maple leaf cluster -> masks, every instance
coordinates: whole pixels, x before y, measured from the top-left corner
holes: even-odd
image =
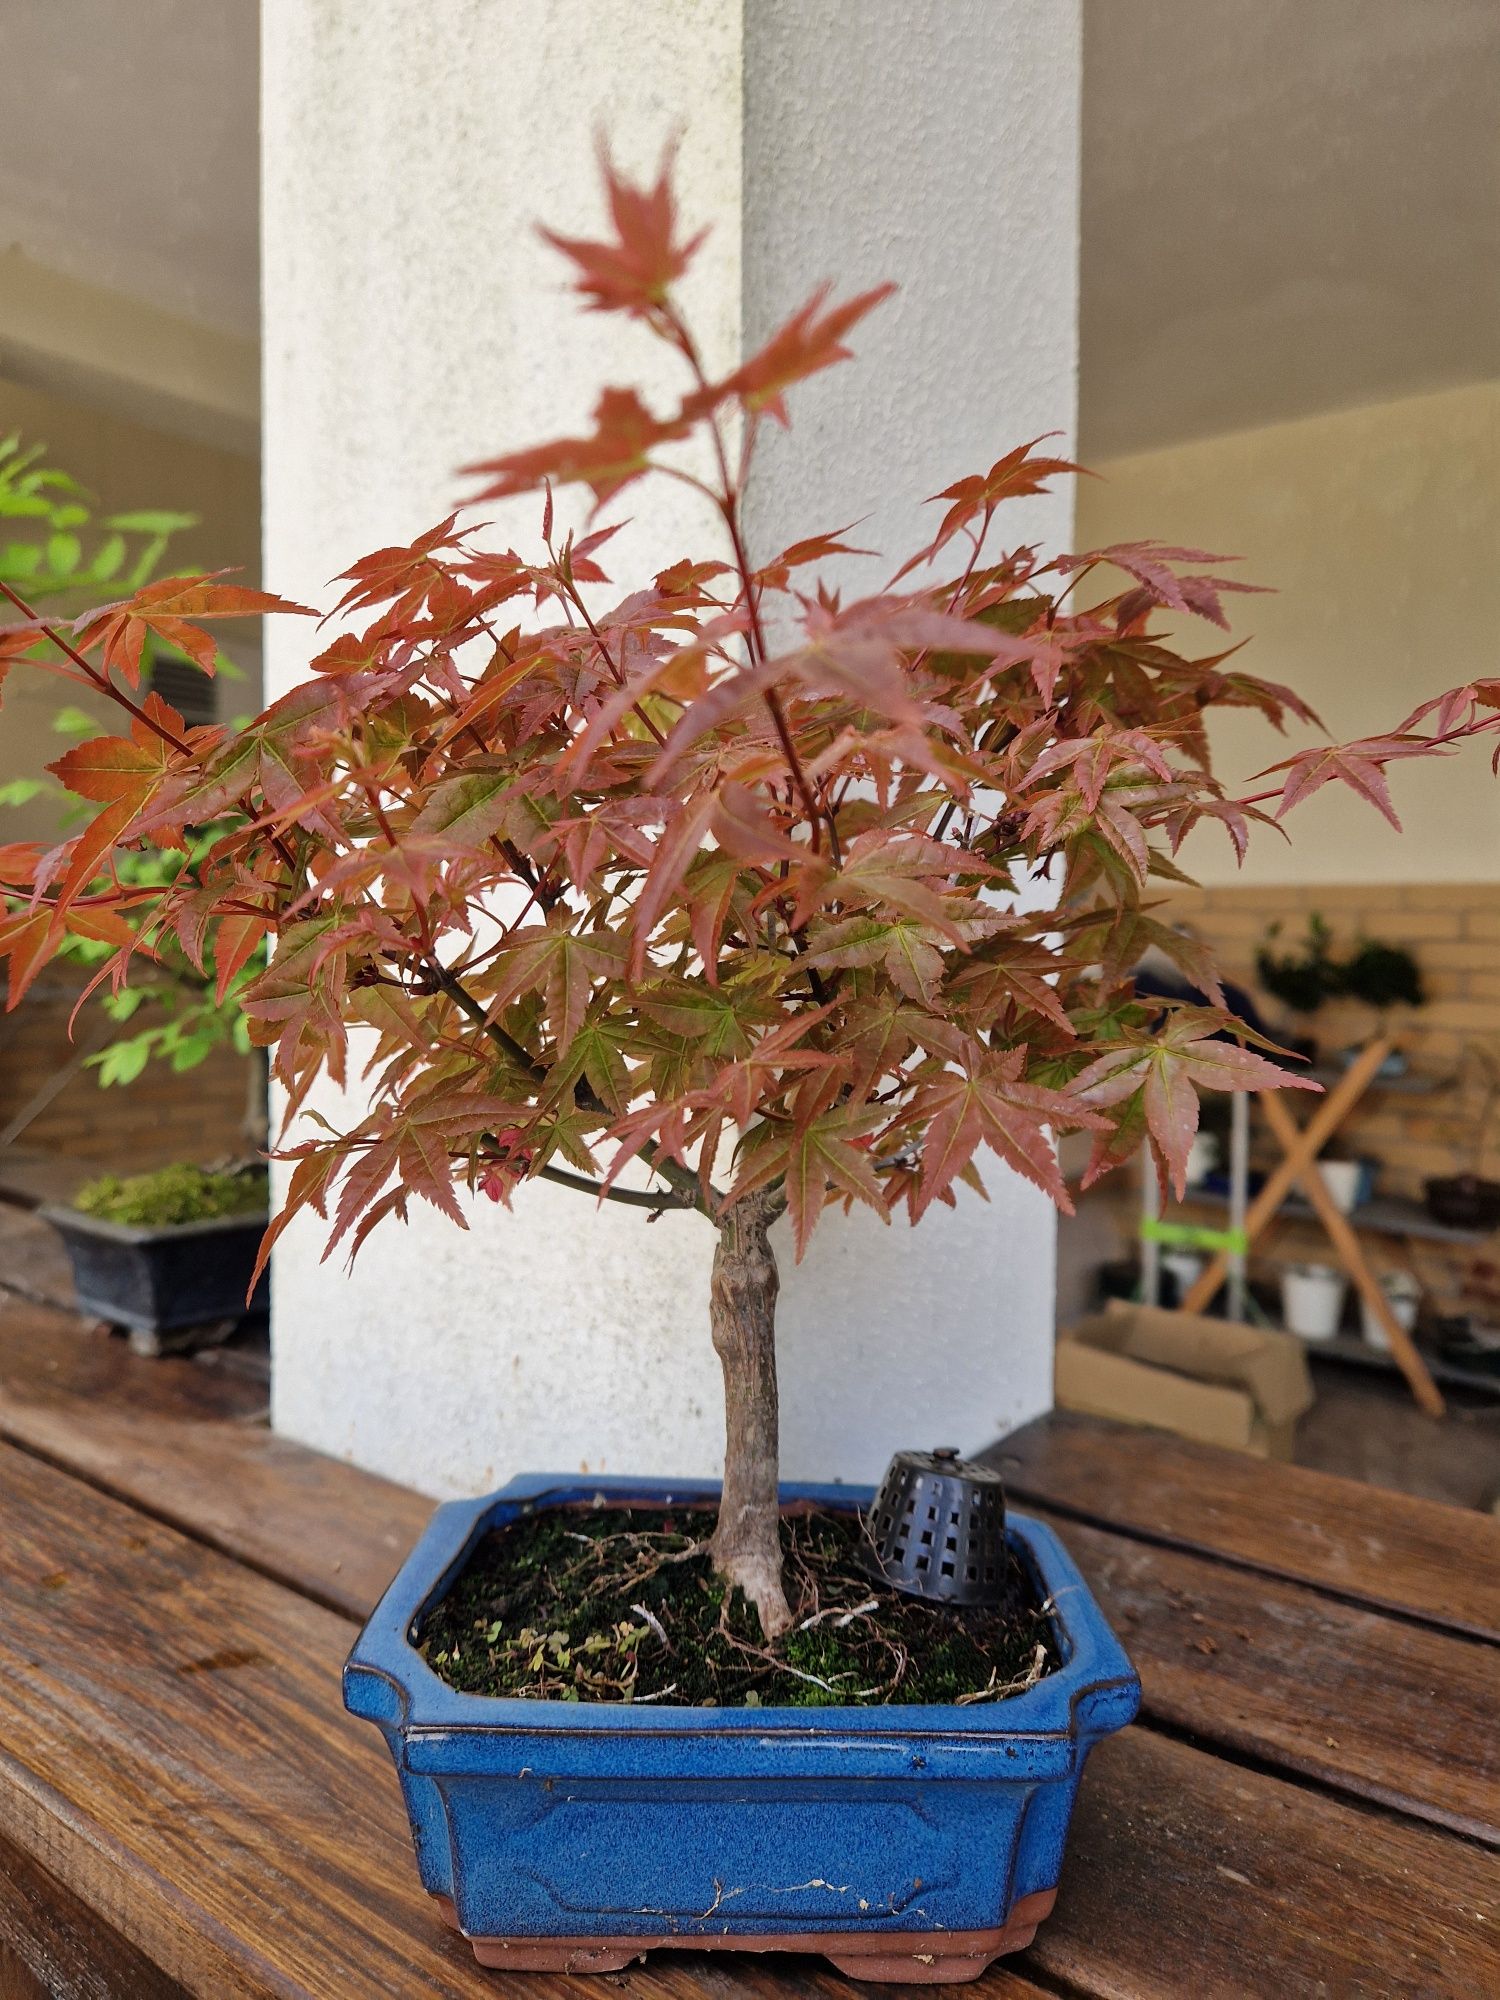
[[[588,306],[637,321],[680,359],[681,397],[657,412],[634,386],[604,389],[591,431],[483,462],[477,498],[544,495],[539,549],[499,551],[461,514],[353,564],[306,679],[243,728],[193,728],[139,681],[143,638],[153,632],[212,670],[206,619],[302,609],[216,578],[168,578],[60,630],[29,611],[0,635],[0,671],[21,657],[111,695],[126,721],[52,767],[95,814],[55,848],[0,847],[11,1005],[71,934],[114,947],[99,977],[117,985],[168,939],[227,990],[264,943],[270,960],[240,995],[295,1120],[320,1074],[342,1082],[356,1029],[370,1108],[350,1129],[300,1138],[282,1217],[313,1207],[351,1247],[418,1196],[465,1225],[465,1187],[508,1201],[520,1182],[544,1176],[649,1208],[693,1207],[715,1218],[756,1190],[785,1199],[799,1254],[830,1201],[919,1218],[995,1156],[1068,1207],[1054,1135],[1091,1131],[1090,1180],[1147,1144],[1180,1189],[1202,1089],[1251,1090],[1292,1082],[1223,1006],[1210,964],[1152,911],[1157,886],[1184,880],[1173,857],[1195,824],[1216,820],[1241,853],[1251,828],[1333,780],[1390,811],[1385,765],[1497,730],[1500,684],[1479,682],[1426,705],[1391,734],[1288,758],[1275,790],[1235,799],[1211,769],[1207,713],[1229,705],[1314,721],[1292,692],[1244,672],[1226,649],[1190,657],[1163,621],[1225,623],[1223,558],[1149,543],[1063,558],[996,544],[1003,504],[1075,469],[1033,443],[945,489],[936,533],[867,595],[846,598],[816,580],[820,563],[851,554],[840,529],[752,558],[743,538],[741,500],[761,426],[786,420],[789,389],[847,356],[846,338],[884,291],[836,303],[821,291],[743,364],[718,379],[705,366],[675,294],[699,239],[682,238],[668,175],[640,189],[606,168],[611,234],[599,242],[552,236]],[[552,490],[585,487],[598,508],[652,472],[697,486],[716,543],[619,595],[604,569],[613,526],[559,535]],[[230,816],[192,876],[159,891],[122,881],[116,857],[142,842],[171,846]],[[1178,1006],[1136,997],[1131,969],[1151,945],[1167,953],[1213,1004]],[[701,480],[669,448],[692,436],[707,446]]]

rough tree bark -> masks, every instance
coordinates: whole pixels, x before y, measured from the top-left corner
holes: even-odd
[[[780,1195],[762,1192],[745,1196],[722,1218],[713,1268],[711,1295],[712,1338],[723,1368],[726,1411],[726,1440],[723,1497],[710,1551],[716,1572],[741,1590],[757,1612],[765,1637],[773,1640],[793,1623],[783,1588],[778,1505],[779,1440],[774,1318],[780,1280],[768,1231],[783,1206]]]

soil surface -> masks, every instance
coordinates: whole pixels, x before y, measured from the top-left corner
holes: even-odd
[[[947,1610],[874,1582],[860,1561],[865,1542],[858,1516],[825,1512],[786,1516],[781,1531],[796,1627],[772,1646],[764,1642],[752,1610],[712,1572],[705,1546],[714,1521],[707,1511],[600,1507],[544,1509],[488,1536],[418,1635],[421,1652],[440,1677],[460,1692],[541,1699],[716,1706],[805,1706],[993,1702],[1025,1690],[1058,1664],[1051,1623],[1026,1570],[1012,1554],[1003,1601],[995,1608]]]

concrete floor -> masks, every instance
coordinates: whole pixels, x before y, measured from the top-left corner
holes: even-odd
[[[1448,1410],[1442,1419],[1428,1418],[1417,1408],[1402,1380],[1314,1358],[1311,1365],[1318,1400],[1297,1428],[1296,1464],[1467,1508],[1489,1508],[1500,1496],[1500,1397],[1459,1390],[1444,1390]]]

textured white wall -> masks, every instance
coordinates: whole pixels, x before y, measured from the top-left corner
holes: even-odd
[[[879,533],[904,537],[913,517],[887,494],[928,491],[1036,430],[1071,425],[1074,400],[1078,18],[1071,3],[1037,16],[1019,0],[829,9],[719,0],[266,0],[263,59],[266,567],[269,586],[304,597],[364,548],[417,531],[447,510],[459,462],[565,428],[585,413],[602,378],[634,375],[648,350],[612,321],[575,314],[532,220],[581,229],[598,213],[590,135],[602,123],[624,163],[643,168],[676,130],[684,207],[715,223],[691,301],[712,353],[722,359],[753,338],[816,277],[905,279],[904,301],[860,344],[869,361],[801,399],[797,459],[778,451],[754,495],[760,537],[876,510]],[[513,1217],[479,1202],[467,1236],[431,1213],[370,1240],[353,1275],[320,1262],[317,1223],[287,1233],[274,1273],[274,1419],[279,1429],[440,1494],[474,1491],[528,1465],[680,1472],[717,1470],[722,1428],[718,1367],[706,1334],[711,1231],[695,1216],[642,1217],[541,1185],[522,1191]],[[787,1475],[874,1477],[895,1445],[947,1441],[974,1447],[1048,1406],[1054,1228],[1045,1202],[996,1168],[993,1204],[937,1212],[920,1229],[830,1217],[806,1265],[786,1272],[780,1330]],[[689,497],[667,490],[612,547],[620,577],[710,538]],[[301,635],[273,640],[272,685],[299,677]],[[1068,538],[1065,500],[1023,529]]]

